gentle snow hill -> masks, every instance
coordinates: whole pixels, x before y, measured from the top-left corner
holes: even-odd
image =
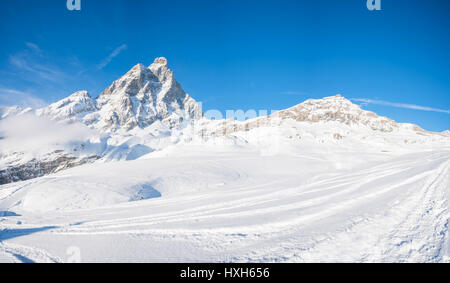
[[[70,259],[67,253],[68,246],[80,249],[82,262],[444,262],[450,259],[450,244],[448,231],[450,186],[450,150],[434,150],[404,154],[360,151],[337,151],[338,147],[328,151],[312,150],[314,145],[289,154],[265,155],[254,149],[236,145],[195,145],[189,144],[151,153],[140,160],[87,164],[48,176],[0,187],[0,262],[65,262]]]

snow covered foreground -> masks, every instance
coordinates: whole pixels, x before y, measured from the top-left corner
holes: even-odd
[[[444,147],[420,152],[398,153],[374,151],[342,150],[290,150],[288,154],[281,153],[266,157],[252,147],[187,145],[148,154],[137,160],[88,164],[44,177],[0,187],[0,262],[63,262],[72,261],[93,262],[450,262],[449,217],[448,203],[450,198],[450,150]]]

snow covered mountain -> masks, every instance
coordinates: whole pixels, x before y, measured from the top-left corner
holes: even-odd
[[[414,124],[398,123],[388,118],[379,116],[372,112],[363,110],[357,105],[340,95],[317,99],[311,99],[291,108],[277,112],[271,115],[243,121],[237,121],[232,119],[200,123],[196,126],[197,134],[207,138],[214,138],[234,136],[241,140],[261,146],[288,146],[335,145],[342,149],[350,149],[356,146],[367,150],[384,151],[388,148],[394,147],[400,151],[416,150],[420,148],[438,148],[444,145],[449,145],[448,135],[444,133],[436,133],[427,131]]]
[[[397,131],[402,128],[408,128],[417,132],[428,133],[433,135],[438,133],[427,132],[419,127],[411,124],[400,124],[388,118],[379,116],[373,112],[362,110],[358,105],[354,104],[349,100],[338,94],[338,95],[321,99],[311,99],[291,108],[277,112],[269,116],[255,119],[240,124],[234,131],[241,131],[263,126],[269,126],[273,123],[278,124],[283,121],[289,120],[301,123],[315,124],[338,123],[355,128],[361,127],[381,132],[392,133]]]
[[[82,262],[408,262],[450,262],[449,218],[450,132],[432,133],[411,124],[402,124],[363,109],[340,95],[308,100],[296,106],[268,115],[245,120],[235,119],[210,120],[203,117],[199,104],[184,92],[164,58],[157,58],[149,68],[138,64],[94,98],[86,91],[80,91],[43,109],[0,108],[0,262],[68,262],[68,246],[79,249]]]
[[[8,117],[14,116],[26,113],[33,110],[31,108],[23,109],[21,107],[15,106],[11,106],[13,107],[0,107],[0,120],[5,119]]]
[[[48,107],[37,110],[36,113],[39,116],[46,116],[52,120],[61,121],[72,121],[70,122],[82,121],[87,114],[97,111],[96,101],[91,98],[90,94],[86,91],[80,91],[73,94],[68,97],[48,106]]]
[[[182,127],[191,120],[201,118],[202,114],[201,109],[197,102],[184,92],[180,84],[176,80],[173,73],[168,67],[168,61],[164,58],[158,58],[147,68],[141,64],[137,65],[103,91],[97,99],[93,99],[87,91],[79,91],[60,101],[38,110],[24,109],[17,107],[0,108],[0,117],[3,121],[0,127],[0,137],[4,137],[3,145],[0,150],[0,184],[37,177],[108,156],[107,159],[116,159],[127,158],[152,151],[149,147],[141,144],[146,141],[136,140],[131,131],[138,132],[154,124],[159,140],[171,135],[168,133]],[[7,143],[9,137],[17,134],[15,129],[10,129],[12,124],[18,125],[23,128],[25,133],[19,133],[23,138],[17,142],[25,140],[34,139],[38,136],[60,131],[60,135],[64,135],[67,128],[62,129],[60,125],[75,125],[79,128],[83,125],[92,131],[83,140],[71,141],[58,139],[30,153],[29,147],[18,148],[17,143],[10,147],[11,143]],[[42,132],[27,136],[27,124],[32,121],[34,128],[39,127],[43,128]],[[140,134],[145,140],[151,138],[151,133]],[[37,116],[40,123],[36,124],[33,118],[28,116]]]
[[[108,87],[95,99],[86,91],[79,91],[62,100],[41,109],[35,110],[16,107],[0,108],[0,184],[35,178],[87,163],[137,159],[147,154],[180,144],[207,144],[248,146],[274,153],[279,152],[278,148],[307,147],[315,145],[334,146],[348,150],[354,147],[368,147],[376,151],[386,151],[393,146],[398,150],[414,150],[420,147],[432,148],[447,144],[450,138],[448,132],[438,133],[428,132],[415,125],[397,123],[390,119],[362,109],[340,95],[315,100],[311,99],[291,108],[266,116],[243,121],[231,119],[214,121],[203,118],[201,106],[186,93],[176,80],[173,71],[169,69],[167,60],[161,57],[148,67],[138,64]]]
[[[144,129],[158,120],[172,128],[179,126],[184,120],[197,119],[201,117],[201,109],[194,99],[184,92],[181,86],[176,80],[173,73],[168,67],[168,61],[164,58],[157,58],[148,68],[141,64],[135,66],[103,91],[97,99],[93,99],[87,91],[76,92],[67,98],[35,112],[40,116],[46,116],[53,120],[64,121],[77,121],[82,122],[88,126],[105,132],[128,131],[138,127]]]

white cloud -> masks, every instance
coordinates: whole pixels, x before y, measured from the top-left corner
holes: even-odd
[[[127,49],[127,45],[126,44],[122,44],[122,45],[118,47],[107,57],[100,63],[97,67],[99,70],[104,68],[105,67],[116,57],[123,51]]]
[[[48,149],[62,148],[68,144],[76,142],[86,141],[95,134],[92,130],[81,124],[63,124],[52,121],[46,118],[37,116],[30,113],[0,120],[0,135],[3,139],[0,139],[0,148],[3,153],[8,152],[13,152],[17,151],[30,153],[33,152],[48,152]]]
[[[407,109],[418,110],[423,111],[436,112],[450,114],[450,110],[447,110],[429,107],[410,104],[401,103],[397,103],[380,100],[376,100],[363,98],[354,98],[356,99],[351,99],[352,101],[365,103],[366,104],[371,104],[387,106],[400,108]]]

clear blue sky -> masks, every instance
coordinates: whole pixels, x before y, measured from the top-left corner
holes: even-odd
[[[181,0],[177,1],[129,0],[82,0],[82,11],[67,11],[66,0],[5,0],[0,2],[0,105],[18,104],[32,106],[53,102],[81,89],[88,89],[94,97],[115,79],[139,62],[149,65],[155,57],[166,56],[183,88],[208,109],[283,109],[297,104],[308,98],[319,98],[340,93],[348,98],[374,100],[362,107],[401,122],[412,122],[430,130],[439,131],[450,128],[450,0],[381,0],[383,11],[368,11],[365,0],[276,0]],[[415,106],[427,107],[429,111],[417,110]]]

